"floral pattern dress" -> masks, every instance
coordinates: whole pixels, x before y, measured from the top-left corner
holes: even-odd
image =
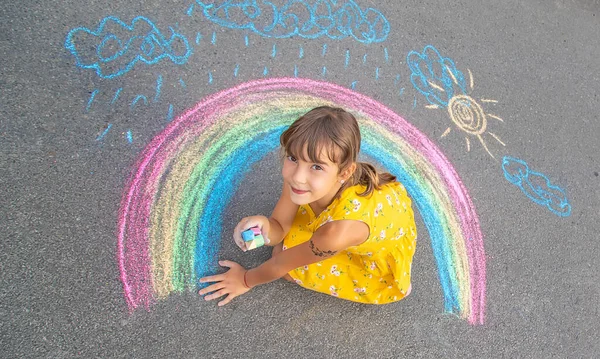
[[[412,260],[415,250],[417,233],[410,199],[403,185],[397,181],[382,186],[380,190],[374,190],[371,195],[363,197],[356,194],[364,191],[365,187],[358,185],[349,187],[322,212],[316,217],[309,205],[300,206],[291,228],[283,241],[284,250],[308,241],[316,230],[324,224],[337,220],[357,220],[366,223],[370,230],[369,238],[361,245],[350,247],[325,260],[291,270],[289,274],[298,284],[306,288],[337,297],[357,302],[373,304],[384,304],[400,300],[410,293],[411,285],[410,281]]]

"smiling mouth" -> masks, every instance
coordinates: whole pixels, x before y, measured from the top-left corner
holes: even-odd
[[[293,187],[291,187],[292,191],[296,194],[303,194],[308,192],[310,191],[307,191],[299,190]]]

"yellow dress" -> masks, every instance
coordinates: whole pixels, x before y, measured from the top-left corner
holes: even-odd
[[[292,270],[288,273],[298,284],[306,288],[337,297],[362,303],[383,304],[400,300],[410,293],[411,285],[410,281],[412,260],[415,250],[417,233],[410,199],[403,185],[397,181],[385,185],[379,190],[374,190],[372,194],[366,197],[358,196],[366,187],[358,185],[346,188],[339,198],[335,199],[323,212],[316,216],[308,204],[300,206],[290,230],[283,241],[283,250],[287,249],[307,241],[320,226],[335,220],[357,220],[366,223],[370,229],[370,236],[362,245],[350,247],[327,259]]]

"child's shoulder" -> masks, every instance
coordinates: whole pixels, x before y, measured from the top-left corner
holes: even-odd
[[[378,195],[383,194],[383,195],[388,194],[392,192],[405,191],[404,187],[401,183],[397,181],[393,181],[383,185],[378,189],[374,189],[371,194],[364,197],[369,197]],[[341,193],[341,197],[350,196],[356,196],[364,192],[367,188],[365,185],[357,184],[347,188]]]
[[[400,182],[395,181],[386,184],[377,189],[373,190],[370,194],[365,196],[360,195],[366,191],[366,186],[358,184],[347,188],[340,194],[340,204],[349,201],[358,201],[363,203],[376,202],[388,197],[393,197],[400,196],[406,193],[406,191]]]

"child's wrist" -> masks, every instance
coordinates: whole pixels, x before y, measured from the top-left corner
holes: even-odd
[[[247,280],[247,275],[248,271],[247,269],[244,273],[243,278],[243,282],[244,286],[248,289],[250,289],[252,288],[248,285]]]

